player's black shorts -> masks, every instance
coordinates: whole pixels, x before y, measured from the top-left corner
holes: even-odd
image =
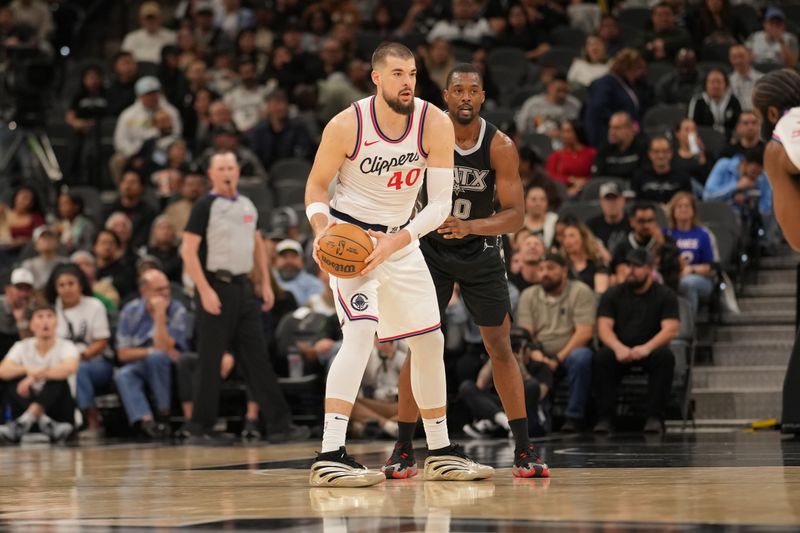
[[[465,305],[478,326],[498,326],[503,324],[506,314],[511,315],[511,308],[505,264],[501,256],[501,240],[494,237],[482,237],[453,245],[444,244],[434,238],[424,237],[420,240],[420,247],[430,271],[437,293],[437,298],[442,319],[453,292],[455,282],[458,282]]]

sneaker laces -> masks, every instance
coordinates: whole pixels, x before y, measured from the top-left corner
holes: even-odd
[[[542,461],[538,454],[536,453],[536,449],[534,443],[529,443],[527,447],[521,451],[517,452],[516,454],[519,459],[533,459],[535,463],[542,463]]]
[[[356,461],[354,457],[347,454],[345,448],[341,447],[337,452],[330,452],[332,457],[338,462],[340,462],[354,468],[361,469],[367,469],[365,467]],[[319,457],[327,454],[318,453],[318,460],[322,457]],[[326,459],[324,456],[322,459]],[[335,453],[337,455],[332,455]]]

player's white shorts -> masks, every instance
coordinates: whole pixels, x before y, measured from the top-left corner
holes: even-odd
[[[416,241],[397,252],[368,275],[348,279],[330,278],[338,316],[341,323],[353,320],[372,320],[378,323],[377,333],[380,341],[389,341],[420,335],[440,328],[441,324],[435,288],[427,265]]]

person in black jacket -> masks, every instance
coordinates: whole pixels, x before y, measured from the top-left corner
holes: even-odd
[[[651,164],[636,173],[632,183],[632,188],[636,193],[637,199],[667,204],[674,194],[680,191],[692,192],[691,176],[681,171],[673,168],[671,162],[673,153],[670,141],[665,137],[654,137],[650,142],[648,156]]]
[[[741,105],[731,91],[727,74],[719,68],[712,68],[707,73],[703,83],[704,91],[694,96],[689,104],[687,116],[693,119],[698,126],[711,126],[716,130],[724,134],[730,139],[738,120],[741,110]]]

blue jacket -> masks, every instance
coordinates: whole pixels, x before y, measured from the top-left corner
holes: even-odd
[[[708,201],[722,201],[731,202],[738,182],[740,178],[739,165],[743,155],[737,155],[731,158],[720,158],[711,171],[705,185],[703,200]],[[772,191],[765,172],[762,172],[758,177],[756,185],[761,193],[761,197],[759,201],[759,211],[764,215],[770,214],[772,210]]]

